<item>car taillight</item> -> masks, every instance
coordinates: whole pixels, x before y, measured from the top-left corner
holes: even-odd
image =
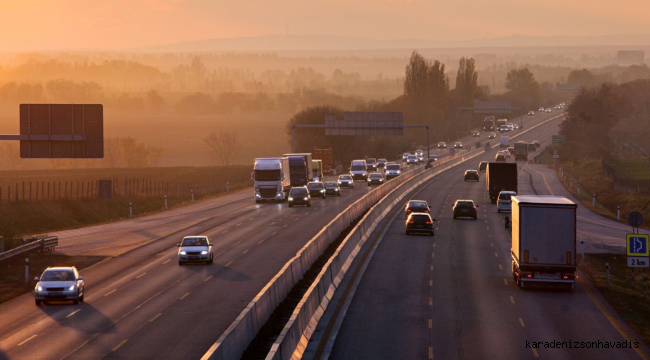
[[[414,221],[410,221],[407,223],[412,224],[414,223]]]
[[[526,274],[527,279],[528,278],[532,278],[532,275],[530,274]]]
[[[473,209],[476,209],[476,206],[473,206]]]
[[[426,224],[432,224],[432,221],[427,221]]]
[[[425,210],[424,213],[429,213],[429,210]]]
[[[408,212],[409,212],[413,211],[410,209],[405,210]]]

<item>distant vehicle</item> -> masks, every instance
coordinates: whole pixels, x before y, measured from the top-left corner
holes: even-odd
[[[339,175],[338,179],[338,183],[340,186],[341,187],[348,187],[353,188],[354,186],[354,180],[351,175],[345,174],[341,175]]]
[[[462,142],[455,142],[454,144],[454,148],[457,149],[462,149],[463,147],[463,146]]]
[[[510,152],[506,149],[502,151],[506,157],[507,158],[511,158],[511,156]]]
[[[405,231],[406,235],[410,235],[412,233],[426,233],[430,235],[430,236],[434,236],[434,228],[433,221],[436,221],[427,213],[411,213],[408,217],[405,224]]]
[[[509,137],[507,136],[501,136],[500,141],[500,148],[507,148],[509,144]]]
[[[387,160],[385,159],[379,159],[377,162],[377,167],[379,168],[381,168],[379,167],[384,168],[386,163],[387,163]]]
[[[534,116],[535,114],[535,112],[533,111],[529,111],[528,114],[530,116]]]
[[[512,196],[512,227],[511,245],[512,275],[518,286],[522,288],[538,285],[545,285],[555,287],[562,287],[573,290],[575,286],[576,256],[576,213],[577,205],[565,197],[557,196]]]
[[[541,107],[537,110],[540,112],[544,112],[545,110],[545,108],[543,107]]]
[[[535,152],[537,150],[537,146],[533,143],[529,143],[527,146],[529,152]]]
[[[502,163],[490,162],[488,165],[485,177],[486,177],[486,190],[488,190],[489,196],[492,204],[496,204],[497,197],[500,192],[506,190],[517,192],[518,184],[518,180],[517,163]]]
[[[499,213],[507,211],[511,211],[511,197],[516,195],[516,192],[512,191],[501,191],[498,196],[497,199],[497,212]]]
[[[547,113],[551,113],[552,111],[552,109],[550,108],[548,108],[544,111]]]
[[[408,201],[405,207],[405,218],[409,218],[407,217],[412,213],[430,213],[430,207],[426,201],[422,200],[411,200],[409,201]]]
[[[313,160],[321,160],[322,173],[329,174],[332,172],[332,168],[334,164],[332,147],[324,149],[319,149],[314,147],[312,155]]]
[[[375,158],[367,158],[366,161],[366,166],[368,171],[373,171],[377,170],[377,162]]]
[[[312,159],[312,153],[292,153],[290,154],[284,154],[283,157],[288,157],[289,159],[290,170],[291,186],[302,186],[307,185],[307,183],[313,180]]]
[[[481,161],[479,164],[479,171],[486,171],[488,163],[487,161]]]
[[[512,126],[514,130],[518,130],[519,128],[519,124],[512,124]]]
[[[401,174],[401,166],[398,164],[391,163],[387,164],[385,168],[385,172],[386,180],[389,180],[398,176]]]
[[[508,124],[508,128],[509,130],[507,131],[514,131],[516,129],[514,124]]]
[[[313,181],[322,181],[324,176],[323,173],[323,164],[322,160],[312,160],[312,177]]]
[[[455,219],[459,217],[469,217],[475,220],[477,219],[477,207],[479,206],[474,204],[473,200],[459,200],[454,201],[456,202],[452,205],[453,213],[453,218]]]
[[[358,179],[367,180],[368,173],[367,170],[367,165],[365,160],[353,160],[351,163],[350,170],[350,174],[355,180]]]
[[[488,139],[491,139],[496,138],[496,134],[495,133],[491,133],[488,135]]]
[[[439,142],[437,146],[439,150],[440,149],[446,149],[447,147],[446,143],[444,142]]]
[[[183,238],[182,242],[177,244],[178,250],[178,262],[181,266],[187,263],[195,262],[202,262],[208,264],[213,263],[214,259],[213,251],[212,250],[213,244],[211,244],[207,236],[187,236]]]
[[[383,184],[384,180],[383,175],[379,173],[373,173],[372,175],[371,173],[367,181],[368,182],[368,186],[375,185],[379,185]]]
[[[561,101],[560,106],[564,107],[566,105],[563,101],[562,103]]]
[[[507,125],[503,125],[499,127],[499,130],[501,133],[510,131],[510,127]]]
[[[495,128],[495,117],[493,116],[487,116],[484,118],[483,125],[483,130],[486,131],[493,131]]]
[[[526,143],[522,141],[518,141],[520,142],[515,143],[515,153],[514,151],[515,156],[515,160],[523,160],[527,161],[528,159],[528,147]]]
[[[508,124],[508,120],[504,118],[496,120],[495,125],[495,129],[500,129],[503,125],[507,125]]]
[[[496,153],[495,158],[495,162],[506,162],[507,160],[505,154],[501,151],[500,151]]]
[[[254,195],[256,203],[260,203],[266,201],[271,201],[284,202],[291,187],[290,164],[290,159],[287,157],[278,157],[276,158],[256,158],[254,164],[254,170],[251,174],[251,178],[254,182]],[[303,165],[302,170],[305,170]]]
[[[409,157],[407,159],[407,165],[417,165],[419,161],[418,162],[418,158],[414,155],[409,155]]]
[[[311,198],[310,193],[306,186],[301,187],[296,187],[292,188],[289,194],[289,199],[288,203],[289,207],[293,207],[295,205],[305,205],[310,208],[311,204]]]
[[[464,174],[464,181],[472,180],[479,181],[479,172],[476,170],[466,170]]]
[[[480,137],[480,132],[478,131],[473,131],[472,134],[473,137]]]
[[[320,197],[324,198],[326,197],[326,193],[325,186],[320,182],[310,182],[307,186],[310,196],[315,197]]]
[[[326,182],[324,183],[325,191],[325,195],[327,195],[340,196],[341,194],[340,187],[337,182]]]
[[[531,143],[535,144],[536,147],[539,148],[541,147],[541,145],[539,141],[535,140]]]
[[[423,162],[424,160],[424,154],[423,150],[417,150],[416,149],[415,154],[417,157],[419,162]]]
[[[85,287],[84,280],[75,267],[49,267],[44,271],[40,277],[33,278],[37,282],[35,288],[35,305],[40,306],[43,301],[71,301],[75,304],[83,303],[85,296]]]
[[[408,158],[409,155],[412,155],[409,153],[404,153],[402,158],[403,162],[406,162]]]
[[[510,146],[506,149],[510,152],[511,155],[514,154],[514,147]]]
[[[556,105],[555,108],[555,110],[558,110],[562,108],[558,105]]]

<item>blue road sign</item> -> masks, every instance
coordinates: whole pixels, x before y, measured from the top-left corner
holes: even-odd
[[[646,234],[627,234],[626,238],[627,248],[627,256],[650,256],[650,249],[649,244],[650,240],[650,236]]]

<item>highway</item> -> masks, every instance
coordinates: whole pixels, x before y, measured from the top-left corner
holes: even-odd
[[[54,304],[36,307],[30,293],[0,306],[0,315],[3,325],[0,329],[0,358],[16,359],[159,358],[200,358],[233,321],[248,303],[301,247],[342,210],[371,189],[363,183],[357,183],[354,189],[344,190],[342,196],[314,199],[312,208],[300,207],[289,209],[286,204],[255,204],[249,191],[243,191],[137,219],[60,232],[62,252],[73,254],[109,255],[108,260],[82,271],[86,285],[86,302],[80,305]],[[184,235],[209,235],[214,243],[215,264],[179,267],[176,260],[176,245]],[[534,124],[557,114],[545,114],[525,119],[527,124]],[[544,124],[530,133],[542,135],[555,127]],[[465,144],[475,143],[476,138],[462,139]],[[433,150],[441,157],[446,151]],[[485,132],[480,139],[483,143],[488,136]],[[477,190],[481,185],[472,184]]]
[[[643,358],[633,349],[575,348],[534,348],[532,342],[575,342],[614,341],[623,342],[627,340],[616,327],[623,323],[610,309],[607,315],[592,298],[597,296],[579,281],[574,292],[518,289],[511,276],[509,233],[504,230],[503,219],[506,214],[497,214],[496,205],[491,205],[485,189],[485,180],[482,175],[480,182],[463,182],[462,171],[475,166],[461,166],[438,177],[419,189],[411,198],[427,200],[432,209],[432,216],[437,218],[436,236],[405,236],[402,209],[397,208],[372,236],[382,237],[355,290],[341,300],[350,302],[335,339],[326,337],[308,349],[309,358],[356,359],[631,359]],[[457,199],[473,199],[479,206],[479,220],[452,219],[452,204]],[[529,174],[522,171],[526,162],[519,162],[520,180],[519,194],[548,194],[546,185],[540,177],[531,184]],[[550,135],[558,129],[550,126],[521,136],[524,141],[541,140],[543,145],[550,143]],[[319,328],[334,327],[336,318],[330,318],[328,322],[319,324]],[[589,223],[579,222],[579,228],[585,230]],[[625,334],[631,334],[625,326],[619,326]],[[483,155],[480,160],[490,160],[491,155]],[[386,233],[380,236],[384,224]]]

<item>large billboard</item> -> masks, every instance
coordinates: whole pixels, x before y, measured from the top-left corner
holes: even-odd
[[[512,112],[511,103],[508,101],[486,101],[474,100],[474,105],[473,109],[475,114],[509,114]]]
[[[403,136],[403,116],[402,112],[345,112],[342,120],[337,120],[335,116],[330,115],[325,118],[326,135],[339,136],[337,135],[360,136]]]

